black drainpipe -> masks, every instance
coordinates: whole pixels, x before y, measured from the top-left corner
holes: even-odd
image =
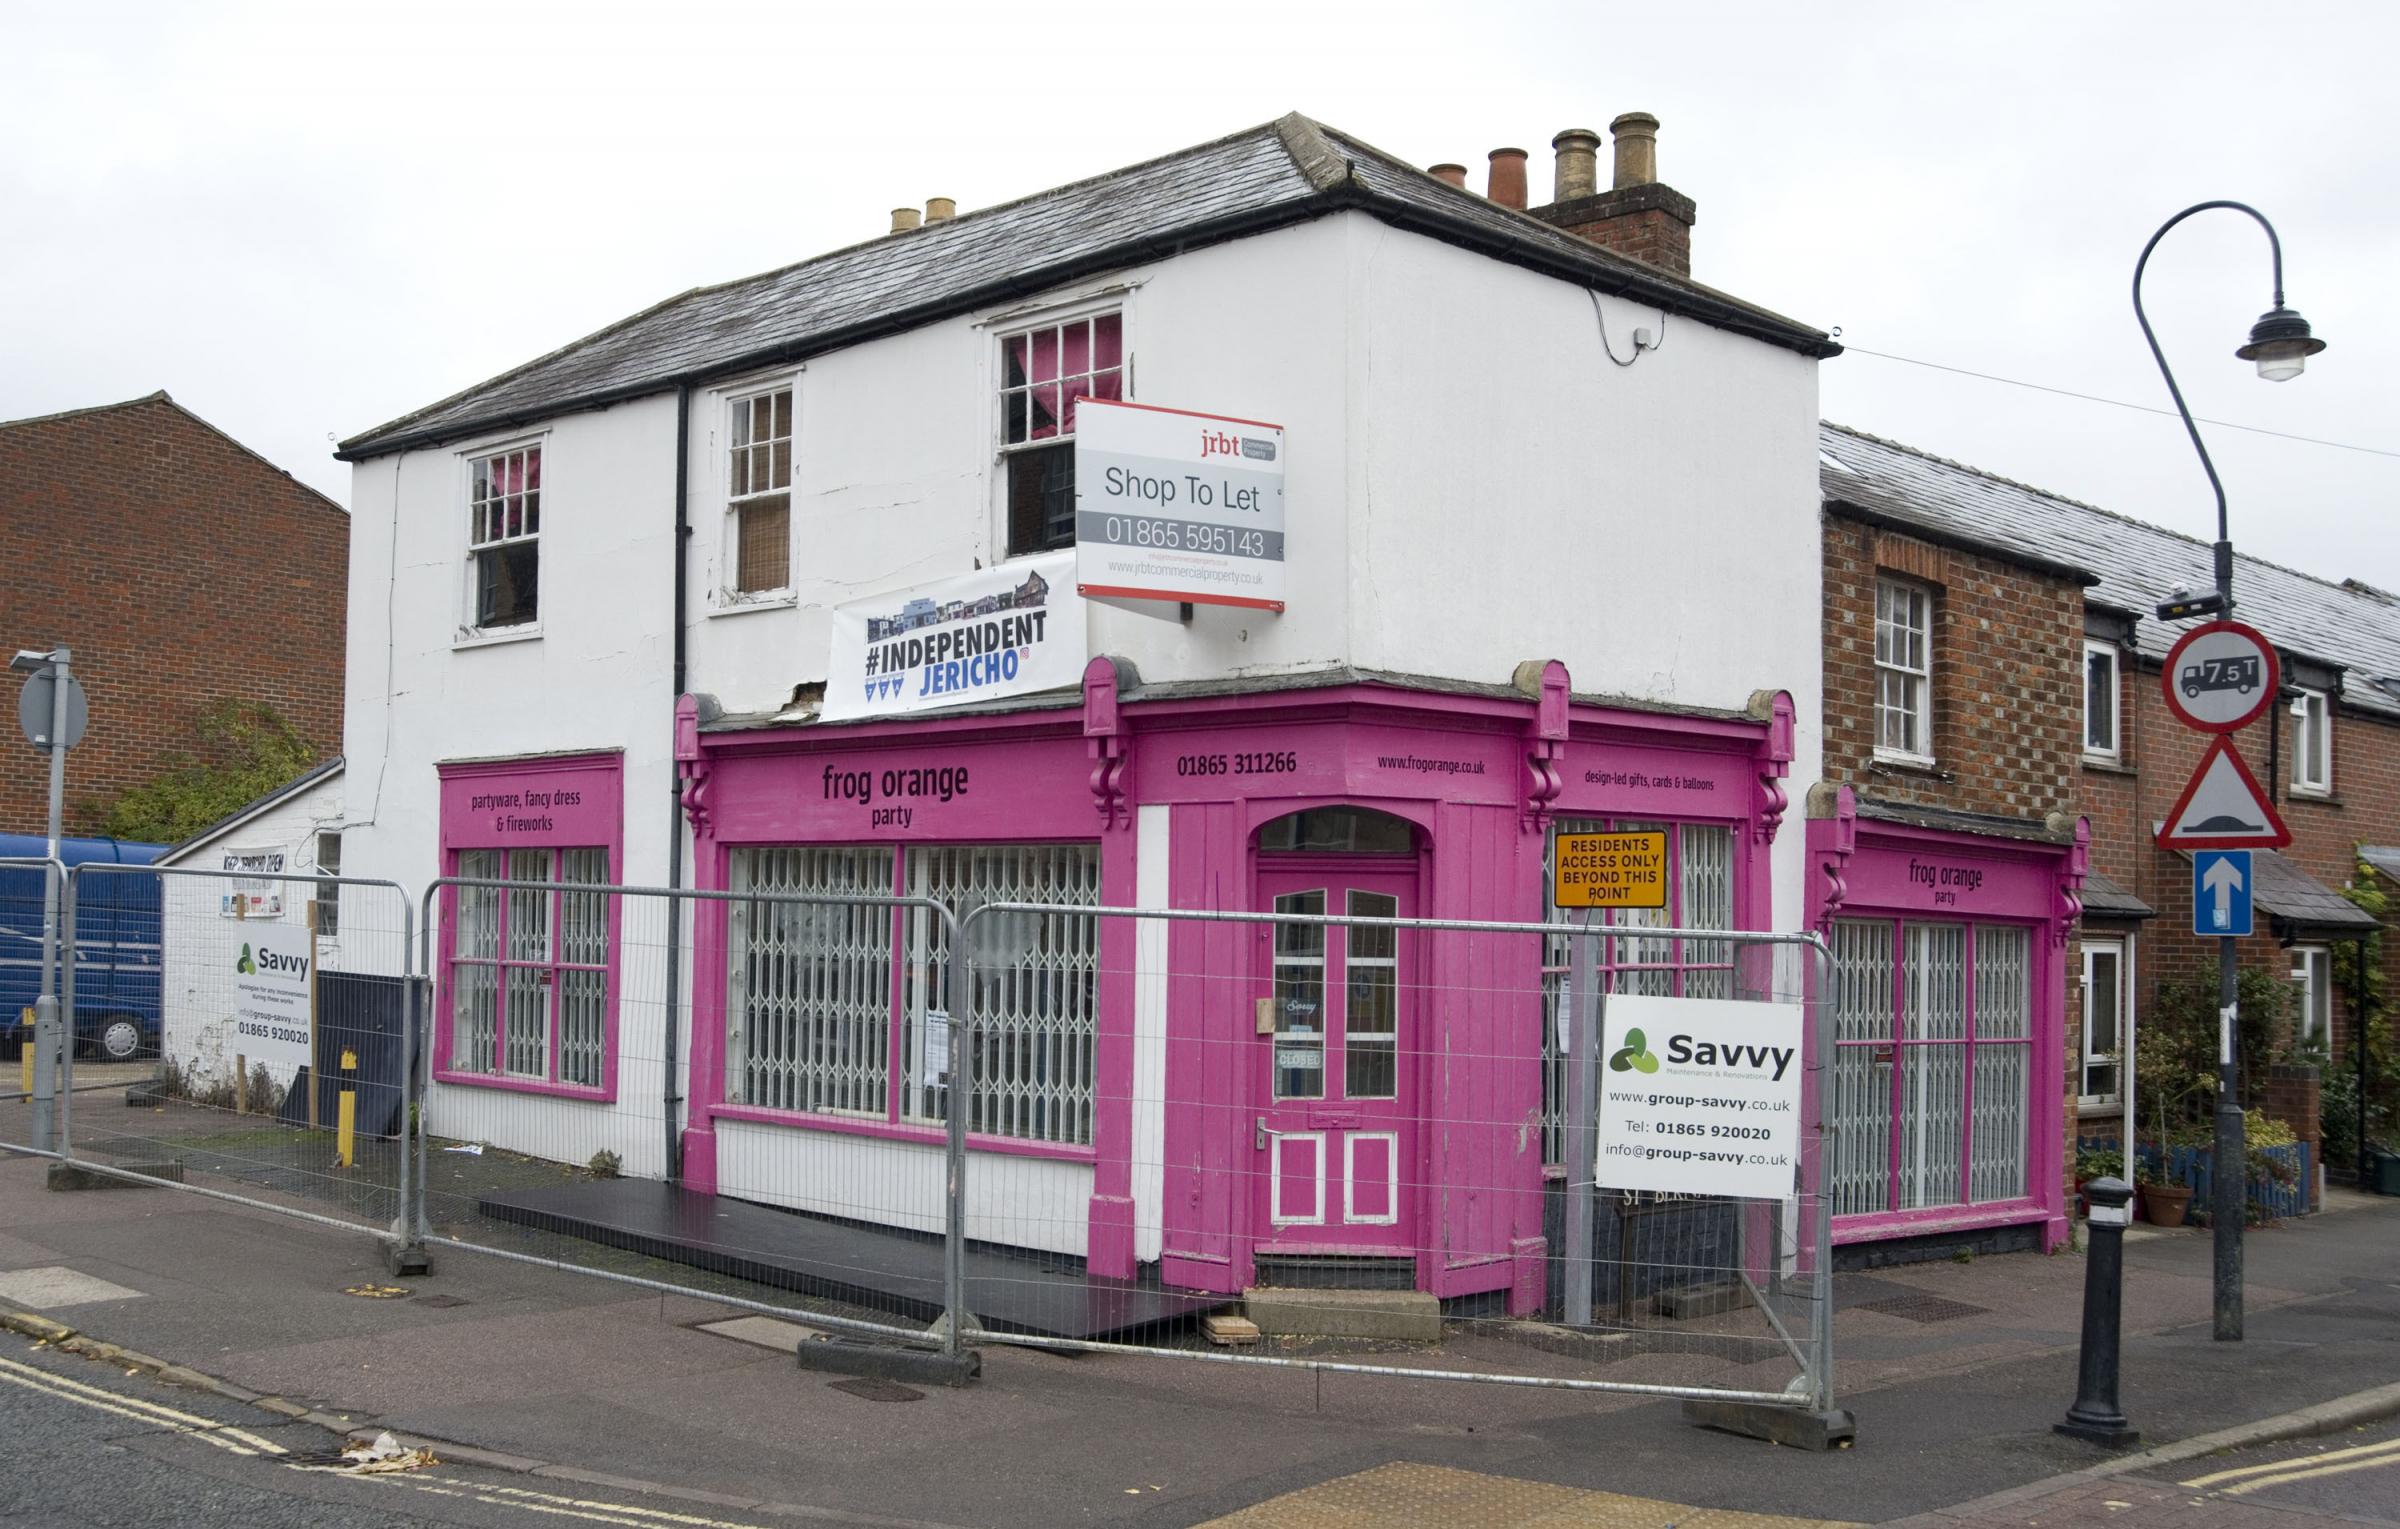
[[[679,1108],[681,1102],[679,1045],[682,905],[673,894],[684,887],[684,849],[680,770],[670,772],[670,820],[664,1010],[662,1095],[665,1138],[665,1178],[669,1184],[681,1183]],[[670,725],[687,685],[687,558],[690,533],[687,496],[690,383],[680,383],[676,394],[677,420],[674,467],[673,642]]]

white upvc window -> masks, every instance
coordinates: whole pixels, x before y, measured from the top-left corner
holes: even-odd
[[[2133,1013],[2126,945],[2123,941],[2086,939],[2082,944],[2083,964],[2081,993],[2082,1035],[2079,1094],[2084,1105],[2112,1105],[2121,1102],[2125,1058],[2130,1054]]]
[[[2331,1041],[2332,980],[2329,947],[2304,945],[2292,948],[2290,973],[2295,1009],[2294,1035],[2296,1047],[2303,1050],[2330,1051]]]
[[[543,448],[539,442],[512,446],[467,459],[468,583],[466,626],[478,633],[529,627],[538,620],[539,550]]]
[[[2295,792],[2323,794],[2332,791],[2332,716],[2327,692],[2305,689],[2298,691],[2291,704],[2293,772],[2290,785]]]
[[[2118,649],[2112,644],[2088,640],[2085,644],[2084,715],[2083,751],[2086,756],[2114,760],[2120,754],[2120,677]]]
[[[794,435],[794,388],[787,382],[727,399],[726,510],[723,592],[729,601],[740,602],[783,594],[791,588],[791,511]]]
[[[1876,755],[1927,764],[1932,760],[1931,645],[1932,594],[1926,587],[1888,577],[1879,579],[1876,588]]]

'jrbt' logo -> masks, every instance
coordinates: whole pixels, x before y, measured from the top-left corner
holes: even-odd
[[[1637,1070],[1645,1074],[1655,1074],[1661,1066],[1658,1058],[1647,1050],[1645,1034],[1638,1027],[1626,1031],[1624,1046],[1613,1054],[1609,1063],[1610,1070],[1619,1072]]]

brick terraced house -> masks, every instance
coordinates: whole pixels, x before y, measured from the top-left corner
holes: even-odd
[[[342,734],[344,641],[348,580],[349,518],[342,506],[303,484],[159,391],[136,400],[0,424],[0,638],[21,648],[66,643],[90,704],[89,730],[69,760],[68,813],[155,777],[164,755],[193,747],[195,718],[215,703],[234,698],[271,705],[323,758],[338,753]],[[0,832],[42,833],[46,827],[46,775],[30,764],[0,773]]]
[[[2005,1219],[1977,1151],[2013,1148],[2015,1124],[1978,1101],[1979,1085],[2011,1067],[1979,1053],[2016,1044],[2013,988],[1997,1035],[1987,1033],[1978,903],[2007,883],[1918,856],[1900,879],[1895,982],[1863,998],[1850,984],[1862,940],[1881,951],[1882,932],[1861,929],[1851,844],[1950,832],[2011,860],[2055,858],[2057,903],[2048,920],[2061,959],[2033,967],[2033,1014],[2057,1016],[2057,1047],[2033,1043],[2035,1075],[2060,1081],[2032,1099],[2037,1168],[2057,1166],[2078,1137],[2124,1140],[2141,1083],[2126,1060],[2140,1016],[2161,983],[2211,963],[2215,941],[2192,935],[2191,862],[2153,842],[2206,744],[2169,714],[2159,680],[2165,653],[2186,625],[2155,620],[2158,602],[2213,581],[2208,544],[1830,423],[1821,433],[1826,536],[1826,783],[1812,798],[1811,840],[1846,981],[1835,1010],[1844,1064],[1835,1071],[1835,1186],[1854,1229],[1867,1214],[1957,1228]],[[2234,739],[2294,835],[2286,850],[2256,852],[2257,934],[2240,946],[2242,964],[2289,975],[2293,1012],[2264,1099],[2322,1161],[2351,1166],[2356,1143],[2322,1143],[2317,1093],[2322,1068],[2353,1066],[2358,1036],[2357,996],[2335,980],[2337,946],[2377,934],[2378,922],[2340,894],[2366,863],[2400,867],[2400,605],[2388,593],[2238,558],[2235,613],[2277,645],[2285,670],[2282,702]],[[1858,1099],[1888,1096],[1898,1129],[1887,1137]],[[1929,1165],[1962,1186],[1944,1211],[1925,1177]],[[1868,1169],[1890,1162],[1888,1187]]]

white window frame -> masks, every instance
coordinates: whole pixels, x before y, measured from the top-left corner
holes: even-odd
[[[2297,794],[2330,795],[2333,788],[2333,758],[2332,713],[2328,691],[2303,687],[2296,692],[2290,708],[2293,721],[2291,750],[2292,758],[2291,790]],[[2311,732],[2315,734],[2315,747],[2311,747]]]
[[[2082,750],[2085,757],[2115,762],[2121,755],[2123,696],[2122,671],[2119,649],[2113,643],[2087,640],[2084,645],[2084,712]],[[2096,657],[2107,661],[2108,709],[2107,737],[2104,742],[2094,742],[2092,704],[2093,692],[2092,665]]]
[[[2079,1104],[2094,1108],[2118,1108],[2125,1100],[2127,1075],[2131,1064],[2134,991],[2131,975],[2131,941],[2120,937],[2087,938],[2082,941],[2080,1002],[2081,1022],[2080,1058],[2077,1079]],[[2092,1025],[2095,957],[2112,956],[2116,963],[2118,1050],[2114,1062],[2094,1050]],[[2094,1065],[2112,1065],[2117,1072],[2115,1091],[2097,1094],[2086,1091]]]
[[[1075,440],[1072,434],[1013,444],[1006,440],[1004,348],[1008,339],[1047,328],[1115,313],[1120,320],[1120,402],[1136,400],[1136,299],[1141,282],[1114,285],[1055,303],[1013,309],[981,319],[976,326],[982,333],[982,367],[980,396],[988,433],[990,474],[987,496],[993,563],[1049,553],[1015,550],[1011,545],[1008,457]]]
[[[2330,1051],[2332,1042],[2332,974],[2329,945],[2302,945],[2292,946],[2290,978],[2297,990],[2299,1010],[2294,1025],[2294,1049]],[[2322,1024],[2318,1023],[2321,1010]]]
[[[1932,586],[1879,572],[1875,588],[1875,693],[1872,699],[1874,755],[1877,759],[1919,766],[1933,765],[1933,620],[1935,593]],[[1884,680],[1887,673],[1913,685],[1913,696],[1908,711],[1912,716],[1918,749],[1895,748],[1884,744]],[[1895,630],[1913,632],[1919,639],[1921,661],[1917,666],[1887,661],[1883,637],[1887,624]],[[1888,624],[1885,614],[1887,591],[1921,603],[1922,624]]]
[[[540,530],[497,541],[477,541],[473,534],[475,464],[521,451],[538,452],[544,460],[543,511],[549,510],[549,430],[475,443],[458,449],[455,530],[460,576],[460,614],[452,647],[461,648],[503,644],[536,639],[542,635],[544,607],[538,588],[542,535]],[[506,625],[484,626],[479,623],[479,553],[492,547],[531,542],[536,548],[537,590],[534,620]]]
[[[717,573],[711,592],[712,615],[795,606],[796,602],[798,502],[801,390],[798,370],[768,377],[753,378],[715,390],[715,427],[706,438],[722,512]],[[790,482],[785,489],[790,507],[787,513],[786,579],[782,585],[754,592],[737,589],[739,573],[739,531],[741,503],[733,494],[732,461],[735,415],[758,399],[784,392],[791,393]]]

